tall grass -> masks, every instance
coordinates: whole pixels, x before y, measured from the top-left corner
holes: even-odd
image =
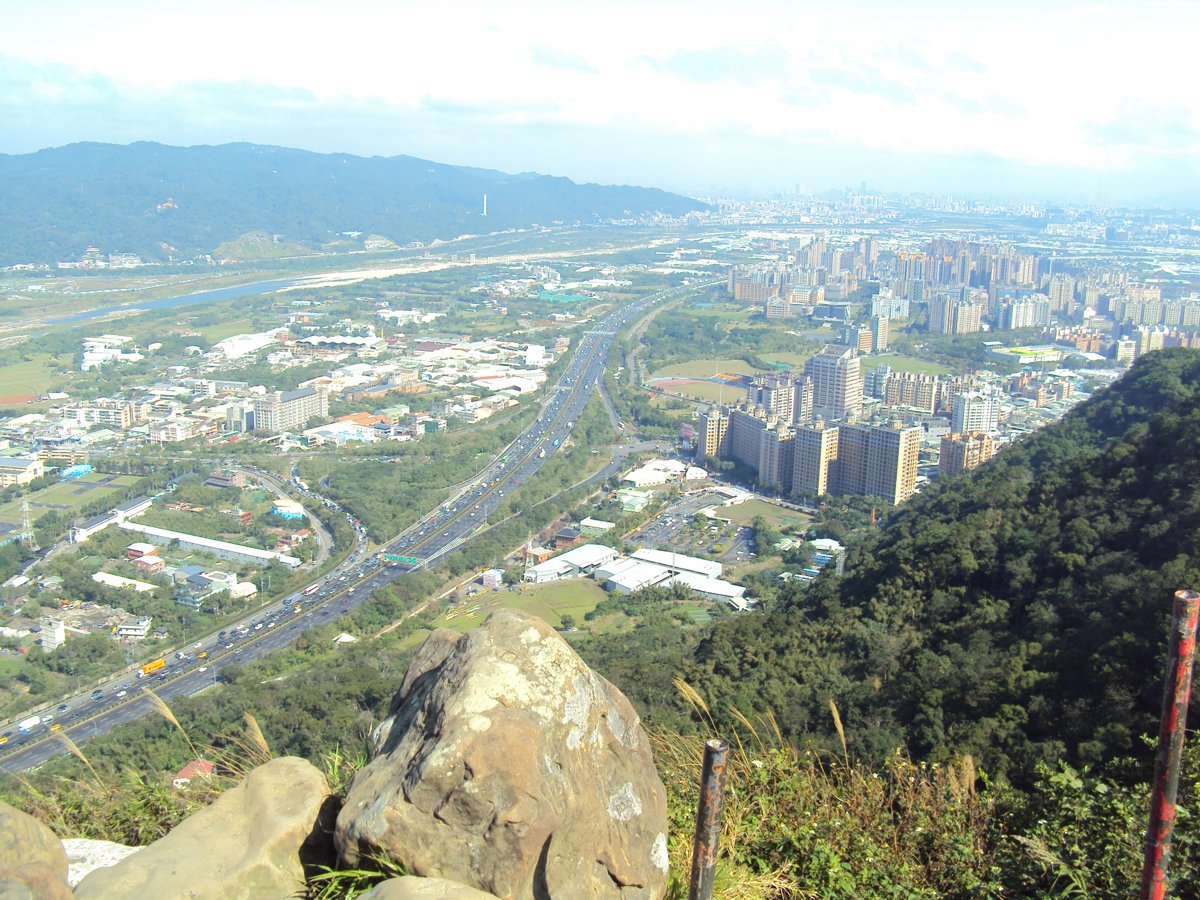
[[[988,860],[995,835],[991,806],[974,791],[976,775],[970,758],[951,768],[915,763],[904,754],[895,754],[879,772],[854,763],[845,752],[845,727],[832,700],[830,711],[843,744],[843,756],[797,750],[784,741],[776,722],[769,714],[753,721],[737,710],[727,711],[735,726],[720,736],[731,742],[715,891],[727,898],[793,898],[934,897],[990,894],[995,882]],[[672,838],[670,897],[686,897],[704,742],[716,733],[712,712],[692,687],[677,680],[677,687],[710,733],[688,737],[660,730],[652,733],[657,765],[667,789]]]
[[[154,777],[129,768],[105,778],[92,764],[85,753],[65,732],[57,732],[54,737],[87,768],[90,778],[55,777],[36,781],[18,777],[22,795],[13,799],[19,806],[49,825],[56,834],[112,841],[138,847],[157,840],[190,814],[210,804],[226,789],[244,778],[252,769],[272,758],[272,753],[254,717],[247,712],[242,734],[218,734],[207,744],[198,747],[166,702],[147,687],[143,688],[157,712],[180,732],[194,759],[209,759],[215,766],[212,778],[193,779],[185,790],[174,790],[168,777]]]

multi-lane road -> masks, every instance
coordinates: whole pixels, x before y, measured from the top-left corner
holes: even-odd
[[[91,693],[83,691],[55,710],[43,710],[43,721],[22,735],[13,724],[0,748],[0,771],[15,773],[34,768],[67,749],[54,733],[63,732],[78,744],[156,711],[146,687],[166,701],[197,694],[213,686],[226,666],[245,663],[291,644],[308,628],[324,624],[364,601],[373,591],[412,570],[433,566],[478,533],[504,499],[534,476],[568,438],[602,376],[609,347],[616,334],[659,303],[697,286],[662,291],[616,309],[584,334],[555,386],[548,392],[538,418],[474,478],[459,487],[455,495],[381,548],[379,555],[367,555],[364,534],[357,528],[355,548],[346,560],[323,579],[190,646],[171,651],[164,668],[144,678],[134,673],[108,680]],[[408,558],[411,562],[380,565],[382,553]]]

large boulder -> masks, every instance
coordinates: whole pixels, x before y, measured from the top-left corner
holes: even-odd
[[[66,855],[61,843],[51,830],[28,814],[0,801],[0,898],[16,900],[20,898],[71,898],[71,892],[66,880],[68,868]]]
[[[386,854],[416,875],[448,877],[506,898],[588,897],[649,898],[664,894],[667,868],[665,791],[655,769],[648,739],[635,712],[620,691],[588,668],[558,634],[540,619],[518,611],[500,610],[478,629],[462,636],[444,629],[434,633],[416,654],[388,716],[374,734],[376,757],[355,775],[335,833],[338,849],[349,864]]]
[[[261,900],[290,897],[303,891],[306,864],[330,861],[329,831],[333,823],[328,787],[322,773],[304,759],[286,757],[274,759],[251,772],[243,783],[221,795],[214,804],[191,815],[164,837],[112,866],[94,870],[77,885],[75,894],[81,900],[93,900],[134,897],[187,897],[193,900]]]

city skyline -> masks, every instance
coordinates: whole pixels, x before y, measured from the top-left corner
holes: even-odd
[[[593,12],[527,2],[510,9],[472,3],[428,10],[359,0],[332,13],[311,3],[212,4],[200,18],[168,5],[122,0],[111,4],[51,3],[9,9],[0,39],[0,110],[9,126],[0,137],[0,153],[22,153],[78,141],[214,144],[241,141],[365,155],[410,155],[455,164],[562,175],[577,181],[650,185],[698,196],[748,196],[845,187],[1081,202],[1189,205],[1200,201],[1200,122],[1184,67],[1190,38],[1200,29],[1200,8],[1179,2],[1007,3],[1003,10],[973,10],[938,1],[900,7],[864,1],[833,7],[758,2],[737,11],[702,3],[614,4]]]

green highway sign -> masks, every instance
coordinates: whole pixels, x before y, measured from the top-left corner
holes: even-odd
[[[411,565],[419,565],[421,561],[418,558],[393,554],[385,553],[383,555],[384,560],[392,562],[405,563]]]

